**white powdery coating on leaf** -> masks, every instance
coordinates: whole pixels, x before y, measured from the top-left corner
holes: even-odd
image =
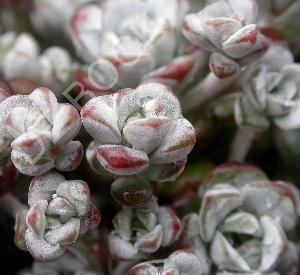
[[[69,245],[75,243],[78,237],[80,228],[80,220],[76,218],[71,218],[70,220],[61,226],[57,228],[55,228],[47,232],[44,236],[45,240],[52,245],[58,245],[56,244],[65,245]]]
[[[195,143],[196,139],[195,131],[191,123],[182,117],[180,102],[171,89],[164,85],[159,83],[147,83],[139,86],[135,89],[128,88],[119,91],[113,95],[94,98],[87,103],[83,108],[81,114],[84,126],[90,134],[94,137],[98,160],[100,164],[96,165],[94,152],[90,149],[87,155],[93,169],[99,169],[101,164],[104,169],[113,174],[124,176],[142,173],[149,165],[168,164],[171,166],[165,167],[168,171],[156,173],[159,181],[168,180],[173,180],[183,171],[185,157],[190,153]],[[150,171],[147,176],[154,175]],[[175,170],[173,174],[170,173]]]
[[[49,203],[45,200],[41,200],[36,204],[29,209],[26,219],[26,223],[30,230],[34,232],[34,234],[38,236],[38,237],[42,237],[45,231],[46,227],[46,218],[45,214],[48,204]]]
[[[72,159],[73,163],[67,163],[64,153],[68,151],[61,150],[55,147],[59,145],[64,146],[79,132],[81,124],[80,116],[76,108],[69,104],[58,104],[55,95],[47,88],[40,87],[34,90],[30,95],[20,96],[12,96],[0,103],[0,137],[13,139],[11,156],[14,163],[17,168],[21,173],[33,176],[40,175],[55,167],[56,161],[58,158],[58,169],[66,171],[74,170],[79,164],[83,153],[81,145],[77,143],[76,154]],[[66,150],[69,149],[68,145]]]
[[[288,245],[286,236],[279,224],[270,217],[266,216],[262,216],[260,221],[263,229],[264,236],[262,244],[262,260],[260,270],[264,272],[271,271],[277,265],[280,260],[280,258],[287,246]]]
[[[149,160],[147,154],[142,151],[134,149],[119,145],[105,145],[97,147],[97,157],[102,166],[107,170],[112,173],[119,175],[125,175],[123,176],[141,173],[143,171],[147,168],[149,164]]]
[[[62,144],[68,141],[69,141],[76,136],[80,129],[81,123],[80,117],[78,112],[75,107],[69,104],[59,104],[59,108],[58,110],[54,115],[53,122],[52,135],[53,143],[57,145]]]
[[[236,32],[241,28],[242,28],[242,24],[238,21],[234,19],[230,18],[221,17],[217,18],[211,19],[205,22],[202,26],[204,31],[209,39],[217,48],[222,49],[223,44],[230,36]],[[216,26],[218,26],[217,32],[216,30]]]
[[[158,215],[158,223],[162,225],[163,229],[163,236],[161,246],[166,247],[170,245],[175,241],[177,240],[181,231],[181,226],[179,218],[176,216],[172,209],[165,207],[160,207]]]
[[[149,232],[138,237],[134,245],[134,247],[138,249],[140,251],[146,253],[152,253],[156,251],[160,248],[163,236],[163,230],[162,225],[160,225],[158,224],[153,230]]]
[[[65,251],[65,250],[62,246],[58,245],[52,245],[47,242],[42,238],[37,237],[32,231],[28,230],[27,231],[25,236],[27,247],[31,254],[36,260],[40,262],[44,262],[53,261],[62,255]]]
[[[206,192],[203,199],[203,203],[200,212],[200,233],[204,241],[211,241],[214,235],[216,229],[218,225],[230,212],[238,207],[242,204],[242,196],[241,192],[237,189],[233,187],[221,187],[210,190]]]
[[[135,149],[143,151],[149,154],[155,150],[159,145],[167,134],[172,121],[168,118],[162,117],[154,117],[152,118],[146,118],[128,122],[125,126],[123,130],[124,137]]]
[[[239,30],[234,34],[231,36],[224,42],[223,47],[225,53],[234,58],[240,58],[250,53],[255,47],[259,38],[258,33],[259,35],[259,31],[257,28],[255,24],[251,24],[244,27]]]
[[[109,103],[113,100],[111,96],[100,96],[102,97],[97,97],[89,101],[82,109],[81,113],[83,124],[86,129],[92,136],[95,140],[101,144],[108,144],[106,143],[119,144],[121,141],[121,136],[118,128],[117,121],[117,116],[112,107]]]
[[[137,258],[138,254],[138,249],[135,247],[129,242],[125,240],[124,240],[117,235],[112,232],[109,237],[109,250],[112,257],[121,258],[119,259],[133,260]]]
[[[13,109],[13,110],[8,116],[6,122],[10,122],[8,123],[7,124],[7,130],[12,137],[15,138],[24,133],[25,131],[25,122],[27,118],[28,108],[22,107],[17,107]]]
[[[40,132],[34,131],[32,131],[24,134],[16,138],[11,144],[11,148],[16,151],[27,155],[33,159],[36,157],[42,156],[46,154],[49,150],[51,146],[51,134],[48,132],[38,131]]]
[[[194,274],[201,275],[206,274],[206,272],[200,262],[196,255],[193,254],[186,251],[180,251],[180,250],[173,253],[166,259],[164,269],[167,275],[169,270],[175,270],[180,274]]]
[[[151,156],[151,161],[154,163],[167,163],[179,161],[189,154],[195,144],[196,140],[196,135],[195,130],[190,122],[183,118],[181,118],[174,121],[170,126],[168,133],[164,138],[162,142],[155,152]]]
[[[26,232],[26,243],[29,250],[33,257],[38,261],[52,261],[58,258],[65,250],[65,246],[74,244],[77,240],[79,235],[82,235],[98,226],[101,216],[99,211],[90,201],[90,191],[88,186],[85,182],[77,180],[66,181],[63,176],[55,172],[49,173],[35,178],[30,185],[28,197],[29,203],[31,207],[28,213],[26,222],[29,228]]]
[[[74,207],[65,199],[59,197],[55,197],[55,198],[51,200],[46,211],[46,214],[49,215],[56,216],[54,215],[59,215],[61,220],[64,221],[64,220],[68,220],[77,213]]]
[[[74,14],[71,20],[71,36],[74,44],[79,55],[83,57],[85,60],[90,61],[94,60],[100,56],[101,37],[102,25],[102,12],[101,8],[97,5],[93,4],[87,4],[78,9]]]
[[[57,187],[56,194],[60,197],[64,198],[69,201],[76,210],[79,216],[83,216],[87,213],[89,208],[90,192],[88,185],[84,182],[79,180],[72,180],[70,181],[66,181],[62,183]]]
[[[217,231],[212,242],[211,247],[211,255],[212,259],[216,265],[217,265],[219,270],[232,270],[242,272],[246,272],[251,270],[248,264],[231,245],[223,235],[223,234]]]
[[[81,162],[83,154],[83,147],[80,141],[72,141],[68,143],[61,149],[60,155],[56,160],[56,162],[55,162],[57,170],[64,171],[72,171],[76,169],[79,165]]]
[[[39,107],[38,108],[47,119],[50,123],[53,123],[53,117],[58,108],[59,105],[55,96],[49,89],[42,87],[36,89],[28,96],[35,106]]]
[[[121,237],[122,239],[126,240],[130,240],[132,234],[131,230],[131,226],[133,215],[133,209],[127,208],[125,208],[118,212],[116,216],[113,219],[113,224],[116,231]]]
[[[6,137],[10,137],[10,134],[8,133],[7,126],[7,118],[12,110],[17,107],[22,107],[29,108],[33,106],[27,96],[17,95],[18,96],[13,96],[9,97],[0,103],[0,136]]]
[[[181,116],[181,107],[180,103],[178,99],[169,88],[164,85],[157,83],[147,83],[141,85],[137,87],[136,91],[137,95],[137,101],[142,105],[144,101],[150,98],[158,103],[154,107],[150,106],[149,110],[146,109],[146,112],[148,112],[149,116],[164,116],[173,119],[175,119]],[[147,100],[146,102],[143,108],[147,108]]]
[[[15,166],[18,170],[20,172],[27,175],[31,176],[35,176],[43,174],[55,167],[54,161],[53,159],[45,158],[37,158],[39,159],[37,162],[27,154],[13,150],[12,150],[11,154],[11,158]]]
[[[56,172],[50,172],[46,174],[38,177],[35,177],[32,181],[29,188],[28,197],[28,202],[29,206],[33,206],[35,204],[39,201],[44,199],[48,201],[49,201],[59,185],[60,184],[65,181],[65,178],[60,174]]]

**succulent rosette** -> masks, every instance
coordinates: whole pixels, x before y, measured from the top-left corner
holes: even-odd
[[[166,258],[161,260],[154,260],[140,263],[129,270],[126,274],[129,275],[133,275],[164,274],[179,275],[183,274],[200,275],[210,274],[210,261],[207,255],[206,248],[199,234],[199,219],[197,214],[193,213],[185,216],[182,220],[182,231],[180,237],[177,241],[176,245],[180,248]]]
[[[268,41],[261,33],[255,23],[257,8],[256,2],[251,0],[242,0],[240,1],[230,0],[220,1],[211,4],[199,12],[187,15],[182,24],[182,29],[184,34],[189,41],[211,53],[209,63],[211,71],[219,78],[223,79],[234,75],[239,71],[241,66],[247,65],[265,52],[268,46]]]
[[[93,205],[90,199],[90,191],[87,183],[79,180],[66,180],[62,175],[55,172],[50,172],[33,179],[29,188],[28,199],[29,209],[26,215],[26,210],[20,211],[17,217],[15,229],[16,231],[15,242],[22,250],[28,250],[35,259],[40,262],[46,262],[55,260],[65,253],[66,249],[77,241],[80,236],[93,229],[99,225],[101,219],[99,210]]]
[[[95,156],[98,161],[98,166],[102,166],[107,171],[118,176],[126,176],[138,174],[143,174],[148,178],[158,181],[173,181],[183,171],[187,156],[192,149],[195,143],[195,130],[189,121],[182,117],[181,109],[179,101],[169,88],[161,84],[155,83],[147,83],[139,86],[135,89],[123,89],[113,95],[96,97],[90,100],[82,109],[81,114],[84,127],[94,139],[94,143],[87,156],[95,168]]]
[[[181,229],[181,224],[179,219],[171,208],[167,207],[159,207],[154,197],[148,204],[137,209],[128,208],[124,208],[117,213],[113,220],[114,230],[110,233],[109,240],[109,249],[112,256],[113,257],[120,260],[131,260],[143,258],[148,254],[154,253],[161,247],[167,247],[174,243],[179,236]]]
[[[188,2],[184,0],[165,0],[161,1],[149,0],[144,1],[138,0],[112,0],[108,1],[104,1],[102,5],[93,4],[93,3],[82,6],[73,14],[71,25],[71,33],[73,41],[78,53],[87,63],[91,63],[99,59],[99,63],[104,65],[103,72],[108,75],[111,71],[111,66],[105,64],[105,60],[110,62],[118,72],[118,85],[125,87],[134,87],[138,85],[144,74],[171,61],[174,55],[178,36],[178,24],[181,20],[188,7]],[[97,66],[93,67],[97,72]]]
[[[204,183],[201,190],[202,204],[199,217],[201,239],[209,245],[209,255],[218,274],[292,274],[298,263],[298,253],[295,241],[296,226],[299,216],[299,194],[297,189],[289,183],[278,181],[270,181],[262,171],[252,165],[237,163],[227,163],[213,170]]]
[[[77,134],[81,126],[80,116],[76,108],[69,104],[59,104],[54,94],[48,88],[38,88],[28,95],[21,95],[11,96],[4,100],[0,105],[0,134],[1,140],[5,141],[7,145],[11,147],[11,158],[15,166],[21,173],[33,176],[42,174],[54,168],[61,171],[71,171],[77,168],[81,161],[83,153],[83,149],[82,144],[78,141],[71,141]]]
[[[241,83],[242,90],[235,104],[235,120],[239,126],[249,128],[255,131],[264,131],[273,123],[280,128],[287,130],[300,128],[300,65],[295,63],[292,55],[287,49],[280,46],[273,46],[265,55],[249,74],[247,78]]]
[[[66,87],[70,80],[74,64],[73,64],[69,53],[63,48],[54,46],[48,48],[41,53],[40,47],[38,43],[32,35],[25,33],[18,34],[13,32],[6,32],[0,36],[0,70],[6,79],[22,78],[34,81],[51,88],[60,92],[64,88]]]

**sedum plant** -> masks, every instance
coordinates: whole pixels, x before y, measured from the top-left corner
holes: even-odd
[[[268,46],[266,38],[261,33],[255,23],[257,8],[255,1],[247,0],[236,1],[232,0],[220,1],[209,5],[198,13],[194,14],[188,14],[182,24],[183,33],[192,43],[203,48],[211,53],[209,60],[210,69],[214,72],[217,77],[222,79],[232,76],[238,72],[241,66],[244,66],[251,61],[264,53]]]
[[[270,119],[278,127],[289,130],[298,128],[300,124],[298,112],[299,113],[300,72],[300,68],[299,64],[294,63],[293,56],[285,47],[275,46],[269,49],[269,50],[258,64],[255,65],[247,81],[241,84],[243,91],[239,96],[235,105],[235,117],[238,124],[242,127],[246,127],[256,131],[262,131],[269,127],[270,123]]]
[[[75,180],[67,181],[62,175],[55,172],[50,172],[42,176],[36,177],[32,180],[29,188],[28,197],[29,210],[27,211],[22,209],[18,214],[17,218],[15,242],[21,249],[29,250],[33,257],[38,261],[43,262],[52,261],[58,258],[65,252],[68,247],[76,242],[79,236],[98,226],[100,219],[100,213],[96,207],[90,202],[90,191],[87,183],[79,180]],[[27,212],[25,217],[25,211]]]
[[[124,208],[113,218],[114,231],[112,231],[109,237],[109,247],[111,255],[117,259],[128,260],[143,258],[148,254],[156,252],[161,246],[165,247],[169,246],[175,242],[179,236],[181,227],[180,220],[172,210],[171,208],[165,207],[159,207],[154,197],[148,204],[136,209]]]
[[[179,26],[178,23],[182,18],[188,8],[188,1],[184,0],[163,0],[159,2],[152,0],[141,1],[137,0],[114,0],[110,1],[104,1],[99,4],[89,3],[81,7],[74,13],[71,23],[71,34],[74,45],[80,57],[86,62],[90,63],[98,59],[108,60],[113,63],[118,71],[119,78],[118,84],[132,88],[138,85],[144,75],[159,66],[161,66],[171,61],[177,46]],[[106,68],[104,74],[112,73],[109,68]],[[115,14],[122,14],[122,16],[115,16]]]
[[[275,274],[290,274],[297,264],[298,260],[297,246],[293,239],[299,215],[299,192],[291,184],[280,181],[271,181],[257,168],[250,165],[229,163],[218,167],[208,175],[201,188],[202,203],[199,215],[199,233],[204,242],[209,244],[209,254],[213,264],[219,274],[253,274],[257,272],[264,274],[275,272]]]
[[[12,160],[19,171],[25,174],[33,176],[42,174],[56,167],[59,171],[72,171],[78,166],[82,158],[83,150],[81,143],[78,141],[72,141],[72,139],[79,131],[81,123],[79,114],[75,107],[69,104],[59,104],[55,96],[49,89],[41,87],[35,90],[29,95],[18,95],[9,97],[1,103],[0,110],[1,114],[0,123],[0,132],[1,138],[11,142],[11,156]]]
[[[0,69],[6,79],[23,78],[33,80],[52,89],[62,91],[67,87],[69,81],[70,81],[74,65],[72,62],[70,54],[63,48],[56,46],[50,47],[41,53],[40,46],[34,37],[27,33],[18,34],[14,32],[7,32],[0,35]],[[57,95],[61,95],[58,91]]]
[[[127,176],[136,174],[147,173],[149,178],[160,181],[173,180],[181,173],[184,168],[186,162],[186,158],[192,149],[195,143],[195,130],[189,121],[182,117],[180,104],[178,100],[170,89],[164,85],[153,83],[149,83],[141,85],[135,89],[124,89],[112,95],[108,96],[97,97],[91,100],[82,108],[81,115],[84,127],[93,137],[95,141],[95,145],[93,148],[96,152],[99,163],[104,169],[113,174],[120,176]]]
[[[300,45],[299,0],[9,0],[2,0],[0,4],[0,229],[2,274],[35,275],[296,275],[300,273],[300,256],[299,137]]]

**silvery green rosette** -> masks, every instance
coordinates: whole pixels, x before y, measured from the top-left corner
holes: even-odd
[[[273,123],[280,128],[287,130],[300,128],[300,65],[294,62],[292,54],[286,48],[279,46],[273,46],[257,64],[246,73],[246,77],[241,82],[242,90],[235,105],[235,119],[239,126],[249,128],[255,131],[264,131]]]
[[[200,234],[204,242],[208,245],[209,255],[213,264],[212,268],[216,270],[217,274],[290,274],[297,265],[298,261],[298,253],[296,243],[296,226],[299,216],[299,194],[295,187],[288,183],[280,181],[270,181],[262,171],[251,165],[239,163],[227,163],[218,167],[209,174],[200,191],[202,199],[202,204],[199,217],[200,221]]]

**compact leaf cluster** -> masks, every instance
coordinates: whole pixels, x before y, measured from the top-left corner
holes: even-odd
[[[7,264],[7,268],[19,275],[56,275],[60,274],[91,275],[264,275],[295,275],[300,273],[300,192],[298,187],[300,155],[300,63],[300,23],[296,20],[300,13],[300,0],[66,0],[3,0],[0,4],[0,212],[14,221],[14,245],[33,256],[33,263],[15,269]],[[1,219],[0,228],[7,226]],[[267,170],[268,175],[257,166]]]

